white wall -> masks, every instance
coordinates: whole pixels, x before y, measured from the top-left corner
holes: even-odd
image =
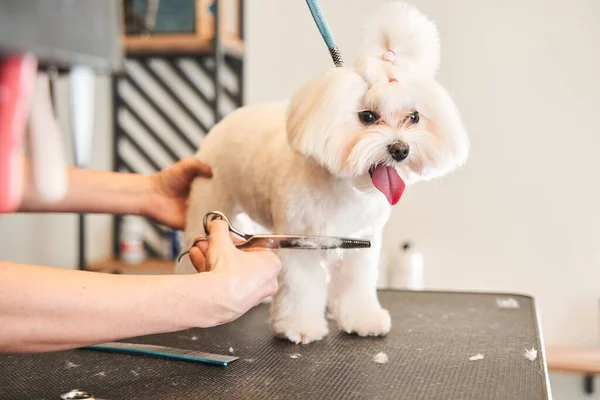
[[[392,254],[401,240],[412,239],[424,254],[426,262],[426,284],[430,288],[520,292],[533,295],[539,302],[547,345],[599,346],[600,338],[599,326],[600,274],[600,159],[600,123],[597,116],[600,111],[600,79],[596,76],[600,68],[600,2],[593,0],[574,0],[567,3],[557,0],[416,0],[412,2],[437,22],[442,42],[441,82],[446,86],[460,107],[472,138],[472,157],[466,168],[444,180],[409,187],[387,227],[385,249]],[[254,0],[248,5],[247,42],[247,99],[248,103],[288,97],[303,81],[333,64],[303,1]],[[354,59],[364,13],[382,1],[324,0],[320,2],[347,64]],[[583,399],[580,376],[552,376],[556,399]]]

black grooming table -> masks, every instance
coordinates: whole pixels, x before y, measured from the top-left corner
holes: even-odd
[[[332,332],[325,341],[302,346],[273,338],[267,327],[268,306],[260,305],[235,322],[224,326],[137,338],[131,342],[186,348],[218,354],[229,354],[230,346],[240,359],[225,367],[139,356],[81,350],[35,355],[0,355],[0,400],[60,399],[60,395],[73,389],[85,390],[94,394],[97,399],[179,399],[470,399],[491,400],[551,399],[545,357],[535,304],[531,298],[519,295],[430,292],[381,291],[381,303],[389,309],[393,320],[392,332],[386,338],[363,338],[339,333],[332,322]],[[390,360],[384,364],[375,363],[372,358],[379,352],[385,352]],[[538,350],[538,357],[532,361],[522,354],[525,348]]]

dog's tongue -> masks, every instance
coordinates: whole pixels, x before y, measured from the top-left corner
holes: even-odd
[[[380,165],[373,170],[371,175],[372,181],[375,187],[386,196],[391,205],[395,205],[401,197],[405,189],[405,183],[394,168]]]

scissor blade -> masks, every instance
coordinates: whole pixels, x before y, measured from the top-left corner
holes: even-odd
[[[239,248],[258,248],[281,249],[296,249],[315,250],[344,249],[371,248],[371,243],[367,240],[362,240],[349,238],[318,236],[298,236],[276,235],[257,235],[242,244],[238,245]]]

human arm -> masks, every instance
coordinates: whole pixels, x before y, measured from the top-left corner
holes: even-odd
[[[56,203],[44,202],[35,189],[29,177],[29,161],[24,159],[25,185],[24,196],[18,212],[59,212],[82,213],[100,213],[124,215],[141,215],[152,218],[176,229],[182,229],[185,224],[185,214],[187,198],[192,180],[198,176],[211,177],[211,169],[192,156],[182,160],[169,167],[151,175],[90,170],[71,167],[68,171],[68,190],[65,198]]]
[[[38,352],[59,350],[140,335],[173,331],[192,326],[209,326],[211,321],[194,321],[201,315],[193,315],[184,309],[190,305],[186,288],[191,282],[181,280],[182,276],[136,276],[114,275],[2,262],[0,268],[0,352]],[[204,295],[208,301],[209,293],[199,291],[198,296]],[[198,286],[202,288],[202,282],[197,282]]]
[[[154,276],[116,275],[27,265],[4,262],[0,263],[0,352],[41,352],[62,350],[143,335],[172,332],[195,327],[206,328],[231,321],[242,315],[266,297],[273,295],[277,289],[277,275],[280,269],[280,263],[272,253],[248,254],[245,259],[236,258],[237,248],[219,244],[220,252],[230,252],[228,265],[221,264],[212,272],[189,275],[164,275]]]

